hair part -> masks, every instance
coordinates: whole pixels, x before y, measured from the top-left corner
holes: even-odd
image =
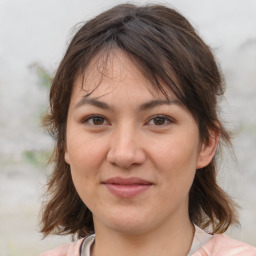
[[[182,15],[175,10],[161,5],[150,5],[139,7],[129,4],[121,4],[102,13],[82,26],[73,38],[59,66],[53,81],[50,92],[50,113],[43,119],[43,123],[55,140],[55,148],[52,159],[54,169],[49,181],[47,191],[47,200],[42,209],[41,221],[42,225],[41,232],[46,236],[50,234],[71,234],[83,237],[94,231],[92,214],[80,198],[73,184],[70,171],[70,167],[64,160],[67,115],[74,82],[77,76],[81,75],[85,76],[85,71],[91,61],[98,55],[102,61],[101,66],[104,76],[104,69],[108,61],[108,55],[116,48],[120,49],[130,56],[145,77],[166,96],[171,90],[193,115],[198,125],[201,140],[205,142],[209,140],[209,130],[216,130],[220,132],[220,147],[224,144],[232,148],[230,133],[222,124],[217,112],[218,106],[217,97],[223,95],[224,87],[221,73],[214,57],[209,47],[205,44],[191,25]],[[197,171],[189,195],[189,216],[192,222],[203,228],[211,226],[213,233],[223,233],[233,223],[238,223],[235,205],[232,200],[218,185],[216,179],[216,163],[218,156],[217,154],[209,165]]]

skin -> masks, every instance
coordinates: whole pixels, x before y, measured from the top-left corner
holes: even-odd
[[[68,115],[67,124],[65,160],[70,166],[73,182],[81,198],[93,214],[96,236],[96,240],[93,250],[93,256],[113,255],[142,255],[183,256],[188,254],[193,238],[193,227],[189,219],[188,210],[188,194],[193,181],[196,169],[206,166],[211,160],[214,155],[218,140],[218,135],[210,130],[211,138],[207,144],[201,143],[197,124],[188,109],[180,103],[170,91],[170,102],[166,102],[166,97],[154,89],[151,84],[140,72],[129,57],[120,50],[113,50],[107,64],[103,78],[100,71],[99,59],[95,58],[85,72],[86,79],[82,82],[82,77],[78,76],[74,84]],[[116,176],[125,178],[136,177],[149,181],[152,185],[145,191],[133,197],[123,197],[115,195],[108,190],[103,182],[108,179]],[[89,96],[85,96],[88,92],[92,92]]]

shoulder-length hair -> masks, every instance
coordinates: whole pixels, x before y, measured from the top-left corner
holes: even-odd
[[[121,4],[102,13],[84,24],[78,31],[73,38],[58,68],[50,90],[50,112],[43,120],[45,126],[55,140],[55,147],[52,159],[54,165],[54,169],[49,181],[47,190],[48,198],[42,209],[41,223],[42,225],[41,232],[46,236],[50,234],[70,234],[83,237],[94,231],[92,213],[82,201],[77,193],[71,178],[70,167],[64,160],[67,116],[74,80],[79,75],[83,74],[89,63],[97,54],[101,54],[104,58],[115,48],[119,48],[132,58],[145,77],[151,81],[154,86],[166,95],[171,90],[193,115],[198,125],[201,140],[207,142],[209,138],[209,130],[214,129],[220,133],[220,144],[231,146],[230,134],[225,128],[219,118],[217,97],[225,93],[221,74],[212,52],[199,36],[190,23],[176,10],[160,5],[149,5],[140,7],[129,4]],[[189,195],[189,216],[192,222],[203,228],[211,226],[213,233],[222,233],[228,228],[230,224],[238,222],[234,205],[230,197],[216,184],[216,161],[218,157],[218,152],[208,166],[197,170]]]

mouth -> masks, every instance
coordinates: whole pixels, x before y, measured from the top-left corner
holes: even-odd
[[[103,182],[103,183],[109,191],[113,194],[118,197],[126,198],[135,197],[148,190],[148,189],[154,184],[150,182],[140,178],[135,177],[125,178],[118,177],[114,177],[107,180]]]

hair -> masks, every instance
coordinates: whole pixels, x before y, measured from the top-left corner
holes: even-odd
[[[43,118],[43,123],[55,140],[55,146],[52,159],[54,169],[47,186],[47,195],[48,199],[44,202],[41,214],[41,231],[44,235],[55,234],[61,235],[70,234],[82,237],[94,232],[92,213],[81,200],[73,184],[70,171],[70,166],[64,161],[67,115],[74,81],[78,75],[83,75],[91,60],[99,54],[106,56],[114,49],[120,49],[133,59],[144,76],[153,82],[153,86],[166,95],[171,91],[184,104],[194,117],[198,125],[201,140],[207,142],[210,136],[209,131],[214,130],[220,133],[220,142],[217,150],[219,153],[221,145],[232,147],[230,133],[223,125],[219,117],[218,108],[218,97],[224,94],[224,85],[221,73],[211,49],[206,45],[192,26],[178,11],[161,5],[154,5],[138,6],[130,4],[120,4],[100,14],[83,25],[73,37],[55,75],[50,91],[50,112]],[[189,214],[190,220],[202,228],[211,228],[213,233],[223,233],[232,223],[238,223],[235,205],[231,198],[218,186],[216,179],[217,171],[216,162],[219,155],[217,152],[209,165],[196,171],[195,177],[189,195]]]

